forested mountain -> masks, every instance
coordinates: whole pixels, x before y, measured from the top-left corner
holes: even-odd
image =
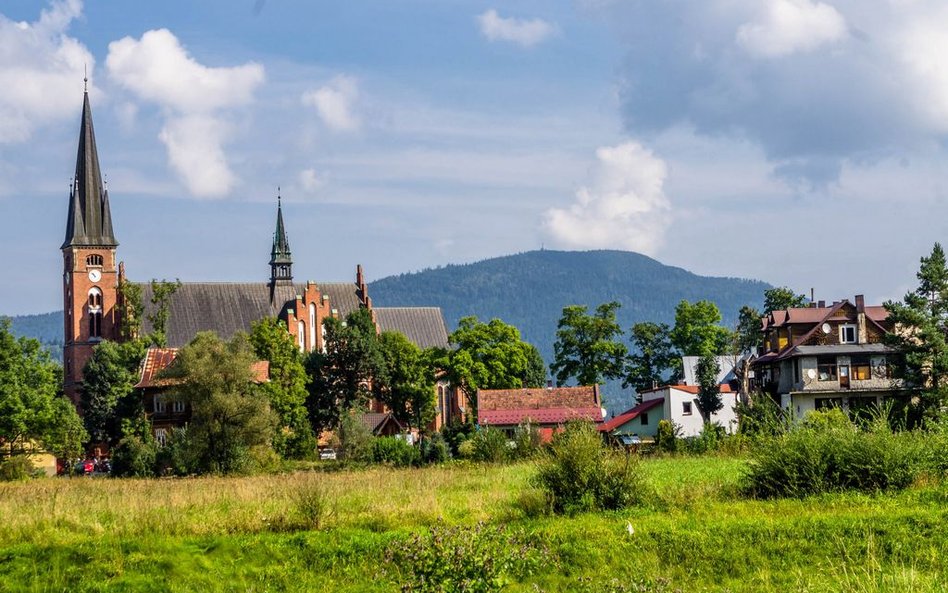
[[[520,328],[523,338],[537,345],[548,364],[552,358],[556,329],[563,307],[574,304],[588,305],[591,311],[599,304],[614,300],[621,303],[617,318],[625,331],[639,320],[673,323],[675,306],[683,299],[693,301],[708,299],[717,304],[728,326],[734,325],[740,307],[747,304],[760,308],[763,302],[763,293],[770,285],[759,281],[743,279],[699,276],[680,268],[668,266],[641,254],[621,251],[561,251],[542,250],[489,259],[470,264],[454,265],[384,278],[371,283],[369,291],[374,303],[380,306],[441,306],[450,333],[462,316],[475,315],[485,321],[497,317]]]
[[[14,335],[36,338],[46,346],[55,359],[61,359],[63,342],[63,311],[57,311],[48,313],[16,316],[11,318],[11,329]]]

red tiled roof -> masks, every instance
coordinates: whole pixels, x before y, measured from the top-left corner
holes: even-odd
[[[643,412],[647,411],[656,406],[664,403],[664,398],[660,397],[654,399],[645,401],[613,418],[599,426],[599,430],[603,432],[610,432],[637,417]]]
[[[508,410],[531,409],[565,408],[576,409],[594,407],[598,409],[600,405],[598,393],[598,386],[590,386],[547,388],[532,388],[493,390],[482,389],[477,392],[478,410]]]
[[[601,408],[597,406],[581,408],[546,408],[542,409],[532,408],[489,410],[478,410],[478,423],[482,425],[501,426],[516,426],[528,421],[539,424],[562,424],[571,420],[585,420],[599,423],[603,422]]]
[[[155,388],[171,386],[178,383],[178,379],[164,378],[159,378],[159,374],[171,365],[175,359],[179,349],[175,348],[149,348],[142,363],[140,379],[134,388]],[[255,382],[262,383],[269,381],[269,361],[254,361],[251,367]]]

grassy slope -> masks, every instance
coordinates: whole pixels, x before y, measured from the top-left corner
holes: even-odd
[[[836,495],[807,500],[743,501],[734,495],[742,462],[728,458],[651,460],[642,467],[657,494],[652,505],[615,514],[592,514],[569,518],[526,518],[516,503],[533,470],[527,465],[501,467],[455,466],[417,470],[371,470],[333,474],[298,474],[290,476],[153,481],[72,479],[0,486],[0,591],[399,591],[399,587],[380,572],[386,542],[440,522],[471,523],[481,520],[527,529],[549,544],[561,561],[528,583],[514,584],[513,590],[565,591],[575,588],[578,575],[602,580],[663,577],[684,591],[938,591],[947,589],[948,527],[948,491],[942,486],[924,486],[896,495]],[[308,530],[297,510],[298,495],[317,482],[333,500],[331,514],[321,530]],[[633,537],[626,534],[627,521],[636,528]]]

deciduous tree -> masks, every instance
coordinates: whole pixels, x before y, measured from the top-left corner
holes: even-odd
[[[720,371],[720,367],[714,354],[706,353],[700,357],[696,366],[696,377],[699,387],[697,402],[705,424],[711,423],[711,415],[723,408],[719,384],[717,378]]]
[[[586,306],[575,305],[565,307],[558,324],[557,337],[554,347],[554,361],[550,367],[558,385],[564,385],[569,379],[574,378],[582,385],[602,384],[607,380],[621,377],[627,353],[627,347],[617,340],[623,333],[616,320],[616,312],[621,305],[615,301],[599,305],[594,314],[589,314]]]
[[[622,388],[633,387],[638,393],[664,382],[672,372],[680,367],[680,358],[671,342],[669,325],[650,322],[642,322],[633,325],[630,331],[632,350],[626,364]]]
[[[373,380],[373,392],[376,399],[386,405],[396,419],[410,428],[424,429],[434,418],[435,412],[434,370],[429,366],[422,350],[400,332],[383,332],[379,338],[385,370],[382,379]]]
[[[719,310],[713,302],[706,300],[702,300],[692,303],[682,299],[676,308],[675,324],[670,334],[672,342],[684,356],[700,356],[707,353],[716,354],[724,354],[730,349],[732,341],[732,333],[726,328],[719,325],[722,318]]]

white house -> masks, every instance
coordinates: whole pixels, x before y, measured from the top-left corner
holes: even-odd
[[[667,385],[639,393],[642,399],[641,403],[604,423],[601,427],[601,431],[617,435],[636,435],[642,437],[654,437],[657,433],[658,422],[663,419],[669,420],[681,428],[680,437],[697,437],[703,429],[703,419],[697,402],[698,386],[688,385]],[[720,425],[729,433],[736,432],[738,420],[735,409],[738,402],[738,394],[727,384],[723,384],[719,386],[723,408],[711,415],[711,422]]]

